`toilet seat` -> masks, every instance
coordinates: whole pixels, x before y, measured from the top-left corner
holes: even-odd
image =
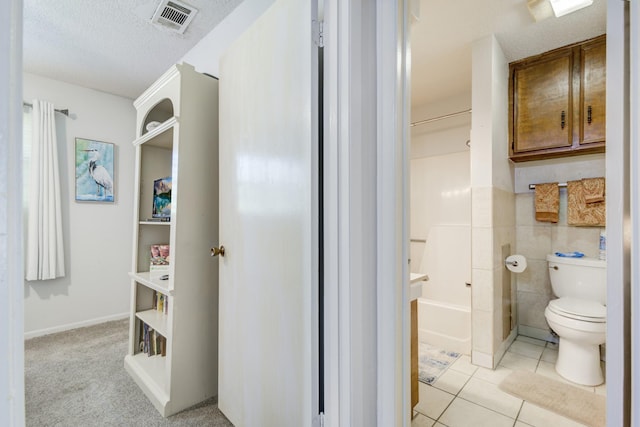
[[[569,318],[594,323],[606,323],[606,307],[598,302],[569,297],[563,297],[549,301],[548,309],[552,312],[558,315]]]

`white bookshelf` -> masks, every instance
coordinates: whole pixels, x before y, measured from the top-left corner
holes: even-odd
[[[125,367],[127,371],[133,378],[138,385],[145,393],[155,407],[162,413],[170,400],[166,390],[168,389],[167,382],[168,375],[167,372],[167,358],[159,356],[148,356],[142,353],[134,354],[130,354],[125,357]]]
[[[168,315],[155,309],[147,310],[136,312],[136,317],[142,321],[150,326],[164,337],[168,336]]]
[[[217,395],[218,270],[216,260],[210,257],[210,248],[218,245],[218,190],[217,186],[218,108],[218,83],[216,79],[198,73],[189,64],[179,64],[172,67],[133,103],[137,111],[137,137],[132,143],[136,150],[134,197],[132,269],[129,274],[131,283],[130,344],[124,363],[127,371],[163,416],[168,416]],[[154,180],[172,177],[170,221],[155,221],[152,214]],[[166,339],[166,355],[149,355],[141,351],[141,327],[144,323]],[[167,271],[150,271],[150,247],[154,244],[167,244],[171,247]],[[168,312],[159,311],[153,306],[158,292],[166,297]],[[147,131],[149,122],[160,122],[156,127]],[[168,280],[159,279],[164,273],[169,276]]]
[[[166,280],[160,280],[161,273],[156,273],[152,276],[150,272],[130,272],[129,275],[133,280],[133,283],[138,283],[163,294],[169,296],[173,295],[173,280],[170,278]]]

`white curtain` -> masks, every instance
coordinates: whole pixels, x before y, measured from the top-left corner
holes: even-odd
[[[60,185],[54,110],[54,105],[45,101],[33,100],[31,157],[29,187],[27,240],[26,275],[26,280],[46,280],[65,276],[64,259]]]

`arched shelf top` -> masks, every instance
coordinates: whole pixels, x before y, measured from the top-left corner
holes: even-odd
[[[146,134],[149,130],[147,128],[147,124],[154,122],[163,123],[169,119],[174,116],[174,106],[172,100],[169,98],[164,98],[151,108],[149,110],[145,118],[142,123],[141,134],[142,135]]]

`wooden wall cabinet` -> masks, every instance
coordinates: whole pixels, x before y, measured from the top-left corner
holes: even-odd
[[[605,133],[606,111],[605,105],[606,71],[606,35],[601,36],[511,63],[509,81],[509,136],[510,140],[509,155],[510,159],[516,162],[595,153],[605,152]]]

